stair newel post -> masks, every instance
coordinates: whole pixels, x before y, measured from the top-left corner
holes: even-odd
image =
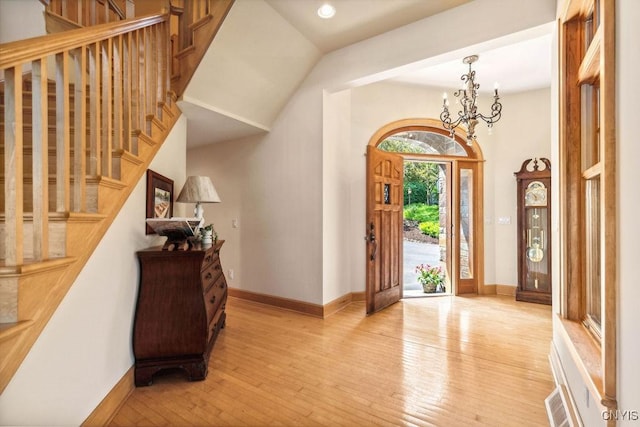
[[[21,64],[5,70],[5,151],[4,155],[5,167],[4,203],[5,215],[5,234],[4,239],[6,266],[22,265],[24,260],[23,247],[23,184],[24,180],[23,169],[23,135],[22,78],[21,74],[22,66]]]
[[[103,176],[112,177],[112,155],[111,157],[113,131],[112,122],[113,118],[112,109],[113,104],[112,93],[112,58],[113,50],[112,37],[103,41],[101,45],[102,67],[102,112],[101,155],[102,163],[101,167]]]
[[[47,259],[49,255],[48,223],[49,197],[48,177],[49,173],[48,161],[48,82],[46,56],[32,62],[32,175],[33,225],[33,257],[37,260]]]
[[[90,175],[101,175],[100,130],[102,126],[101,121],[102,117],[100,97],[101,77],[101,53],[100,42],[96,42],[91,45],[89,49],[89,92],[90,114],[89,133],[90,137],[89,146],[89,162],[88,167]]]
[[[56,167],[56,212],[66,212],[70,211],[70,129],[70,125],[69,72],[69,52],[66,50],[56,55]]]
[[[75,50],[72,55],[74,67],[74,133],[73,174],[73,197],[72,210],[75,212],[81,212],[86,210],[86,118],[86,78],[87,60],[86,49],[84,46]]]

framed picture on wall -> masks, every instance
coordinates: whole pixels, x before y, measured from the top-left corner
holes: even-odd
[[[168,178],[149,169],[148,168],[147,173],[146,215],[146,218],[171,218],[173,215],[173,180]],[[146,230],[146,234],[155,234],[154,230],[147,224],[145,224]]]

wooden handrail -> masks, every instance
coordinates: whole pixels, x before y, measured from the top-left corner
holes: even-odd
[[[48,258],[47,219],[51,212],[93,213],[98,209],[96,200],[87,196],[88,180],[92,177],[119,178],[120,169],[115,168],[114,153],[126,151],[135,155],[138,151],[135,131],[151,134],[150,120],[160,114],[160,106],[166,102],[170,84],[169,67],[169,14],[154,14],[132,20],[109,23],[0,45],[0,69],[4,74],[4,146],[3,153],[5,197],[3,201],[4,217],[3,255],[5,267],[20,265],[28,258],[36,262]],[[25,226],[22,215],[26,212],[33,212],[32,244],[25,244]],[[23,109],[23,100],[29,103],[32,112],[30,121],[25,121],[27,109]],[[55,119],[48,123],[49,111],[55,111]],[[28,247],[32,248],[29,256],[24,255]],[[49,175],[48,165],[56,171]]]
[[[36,60],[40,58],[75,49],[121,35],[145,28],[168,20],[169,14],[153,14],[140,18],[119,22],[102,24],[90,27],[72,30],[61,33],[31,38],[8,43],[0,44],[0,69],[14,67],[24,63]]]

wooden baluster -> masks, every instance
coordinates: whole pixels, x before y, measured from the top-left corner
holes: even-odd
[[[112,177],[113,173],[111,166],[112,152],[111,154],[112,144],[112,90],[112,38],[102,41],[102,139],[102,175]]]
[[[86,72],[87,68],[86,51],[86,47],[82,47],[73,52],[74,74],[74,145],[73,168],[73,198],[72,211],[77,212],[86,211],[86,112]]]
[[[188,1],[184,4],[183,14],[179,16],[180,22],[180,27],[179,31],[180,41],[180,51],[184,50],[191,45],[191,38],[190,23],[192,22],[193,12],[193,7],[192,2]]]
[[[147,85],[146,90],[147,95],[146,98],[147,103],[146,112],[147,115],[156,115],[156,96],[157,68],[157,55],[154,48],[156,41],[155,26],[147,28],[145,32],[146,34],[145,44],[146,82]]]
[[[130,79],[130,103],[131,131],[141,129],[139,117],[139,71],[140,69],[138,57],[138,31],[129,34],[129,44],[130,56],[129,63],[130,71],[129,69]],[[137,154],[137,146],[135,149],[134,154]]]
[[[48,175],[49,171],[48,164],[48,86],[46,57],[32,62],[32,171],[33,193],[33,254],[35,260],[47,259],[49,255],[48,222],[49,200]]]
[[[123,128],[125,140],[125,149],[133,153],[134,151],[132,144],[132,93],[132,61],[131,52],[132,36],[130,32],[124,36],[123,45],[123,93],[123,120],[124,118]]]
[[[159,25],[159,35],[160,39],[158,45],[159,70],[158,77],[158,88],[157,97],[159,101],[165,102],[168,89],[168,78],[167,80],[168,72],[169,55],[168,32],[168,22],[164,22]]]
[[[103,15],[102,22],[105,23],[111,22],[110,15],[110,8],[108,0],[104,0],[103,4],[102,2],[103,12],[102,10]]]
[[[61,16],[67,19],[70,19],[69,7],[68,3],[69,1],[73,2],[73,0],[61,0],[60,11]]]
[[[146,74],[146,62],[144,57],[145,53],[145,48],[146,30],[144,28],[136,32],[138,36],[137,51],[138,55],[137,59],[139,68],[138,73],[138,100],[137,100],[139,116],[138,120],[139,120],[140,129],[146,132],[146,86],[145,82]]]
[[[23,173],[23,134],[22,79],[21,66],[5,69],[5,149],[5,186],[4,191],[5,201],[5,232],[4,239],[6,266],[22,265],[24,260],[23,247],[23,184],[24,180]]]
[[[52,0],[49,5],[48,8],[49,11],[58,15],[63,16],[63,11],[62,9],[64,0]]]
[[[114,41],[113,48],[113,113],[114,121],[113,125],[114,131],[114,137],[113,146],[117,149],[123,149],[124,145],[123,140],[123,131],[122,84],[123,80],[122,65],[122,55],[123,43],[122,36],[118,36]]]
[[[102,168],[100,147],[101,123],[102,116],[101,111],[100,93],[101,83],[101,43],[97,42],[91,46],[89,53],[89,86],[90,108],[90,118],[89,133],[90,137],[89,150],[89,161],[88,170],[90,175],[98,176],[102,174]]]
[[[83,16],[85,26],[93,26],[97,24],[96,17],[96,4],[95,0],[83,0]]]
[[[123,0],[125,13],[125,19],[131,19],[135,17],[135,4],[133,0]]]
[[[170,90],[171,78],[172,74],[171,65],[173,59],[171,38],[170,29],[170,24],[167,20],[164,24],[165,28],[164,33],[165,40],[165,44],[167,48],[165,51],[165,70],[166,70],[164,78],[164,90],[162,95],[162,99],[166,101],[168,92]]]
[[[69,102],[69,67],[68,50],[56,55],[56,212],[68,212],[69,208],[70,196],[69,192],[70,186],[70,159]]]

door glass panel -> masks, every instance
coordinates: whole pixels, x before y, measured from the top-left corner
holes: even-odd
[[[601,280],[600,259],[601,249],[600,234],[601,230],[600,217],[600,185],[599,176],[586,181],[586,192],[585,196],[586,206],[585,225],[586,223],[586,264],[587,300],[587,315],[594,325],[597,333],[599,332],[601,323]]]
[[[468,156],[464,148],[456,141],[447,136],[432,132],[422,131],[407,131],[394,134],[386,139],[378,145],[379,149],[384,151],[400,153],[410,153],[439,155]]]
[[[460,183],[459,228],[459,239],[460,243],[459,252],[460,279],[470,279],[474,277],[473,254],[473,170],[469,169],[460,169]]]

